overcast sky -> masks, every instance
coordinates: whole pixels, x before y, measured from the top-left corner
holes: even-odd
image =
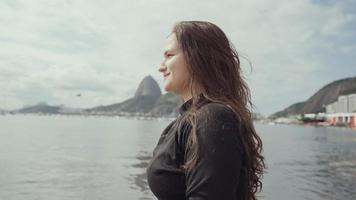
[[[0,0],[0,109],[14,109],[40,102],[47,102],[51,105],[63,104],[72,107],[89,107],[119,102],[133,96],[136,88],[145,75],[152,75],[162,87],[163,82],[158,67],[162,60],[165,40],[175,22],[183,20],[204,20],[213,22],[223,29],[241,55],[248,58],[252,64],[252,70],[245,60],[242,64],[244,74],[250,86],[253,101],[256,107],[255,111],[267,115],[300,101],[304,101],[324,85],[337,79],[356,76],[356,3],[352,0],[320,0],[316,1],[300,0],[293,1],[279,0],[238,0],[225,1],[197,0],[193,1],[149,0],[132,1],[102,0],[91,1],[87,0],[35,0]],[[76,97],[79,92],[82,96]]]

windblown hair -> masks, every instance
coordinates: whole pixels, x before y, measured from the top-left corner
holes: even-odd
[[[188,112],[187,118],[192,128],[189,144],[193,152],[183,166],[184,169],[189,171],[194,167],[199,157],[196,127],[197,119],[197,106],[199,95],[203,92],[204,97],[213,102],[221,103],[229,106],[235,112],[236,116],[240,123],[243,131],[241,135],[242,147],[244,156],[241,173],[245,176],[248,182],[245,197],[246,200],[257,200],[256,193],[262,190],[262,183],[261,181],[265,167],[264,158],[262,154],[262,142],[255,130],[252,119],[252,114],[250,110],[252,106],[250,91],[241,73],[239,56],[234,47],[225,34],[219,27],[210,22],[196,21],[183,21],[176,24],[172,31],[177,37],[178,43],[183,52],[186,61],[188,66],[188,71],[190,75],[190,88],[192,95],[192,105]]]

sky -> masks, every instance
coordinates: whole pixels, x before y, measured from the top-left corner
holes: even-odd
[[[298,0],[294,1],[278,0],[222,0],[218,1],[206,0],[187,1],[157,0],[120,1],[114,0],[0,0],[0,109],[16,109],[41,102],[46,102],[51,105],[64,105],[69,107],[86,108],[117,103],[132,97],[141,80],[151,74],[163,89],[163,77],[157,70],[162,61],[165,41],[177,21],[194,20],[209,21],[219,26],[226,34],[241,56],[243,74],[250,88],[255,111],[267,116],[294,103],[306,100],[323,86],[338,79],[356,76],[356,0]]]

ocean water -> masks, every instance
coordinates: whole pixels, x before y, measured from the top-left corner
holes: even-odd
[[[0,200],[7,200],[76,200],[80,199],[91,200],[110,200],[117,199],[144,200],[155,199],[147,185],[145,169],[155,146],[162,131],[170,120],[138,120],[109,117],[101,117],[12,115],[0,116]],[[356,131],[349,129],[284,125],[266,125],[256,124],[256,128],[263,141],[265,158],[268,166],[263,181],[263,191],[259,193],[260,199],[271,200],[287,199],[292,200],[323,200],[336,199],[349,200],[356,199]]]

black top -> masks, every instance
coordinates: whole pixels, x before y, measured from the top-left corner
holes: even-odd
[[[158,143],[153,152],[153,157],[150,162],[147,169],[147,178],[149,186],[155,196],[160,200],[236,200],[245,199],[246,191],[246,182],[244,174],[241,170],[243,163],[241,146],[240,127],[235,114],[229,107],[219,103],[210,102],[201,95],[198,103],[197,122],[197,133],[199,149],[199,158],[194,168],[190,171],[186,172],[180,167],[186,160],[187,156],[191,150],[187,143],[190,133],[191,127],[185,118],[188,110],[192,103],[192,99],[186,102],[179,108],[180,116],[168,125],[159,139]]]

